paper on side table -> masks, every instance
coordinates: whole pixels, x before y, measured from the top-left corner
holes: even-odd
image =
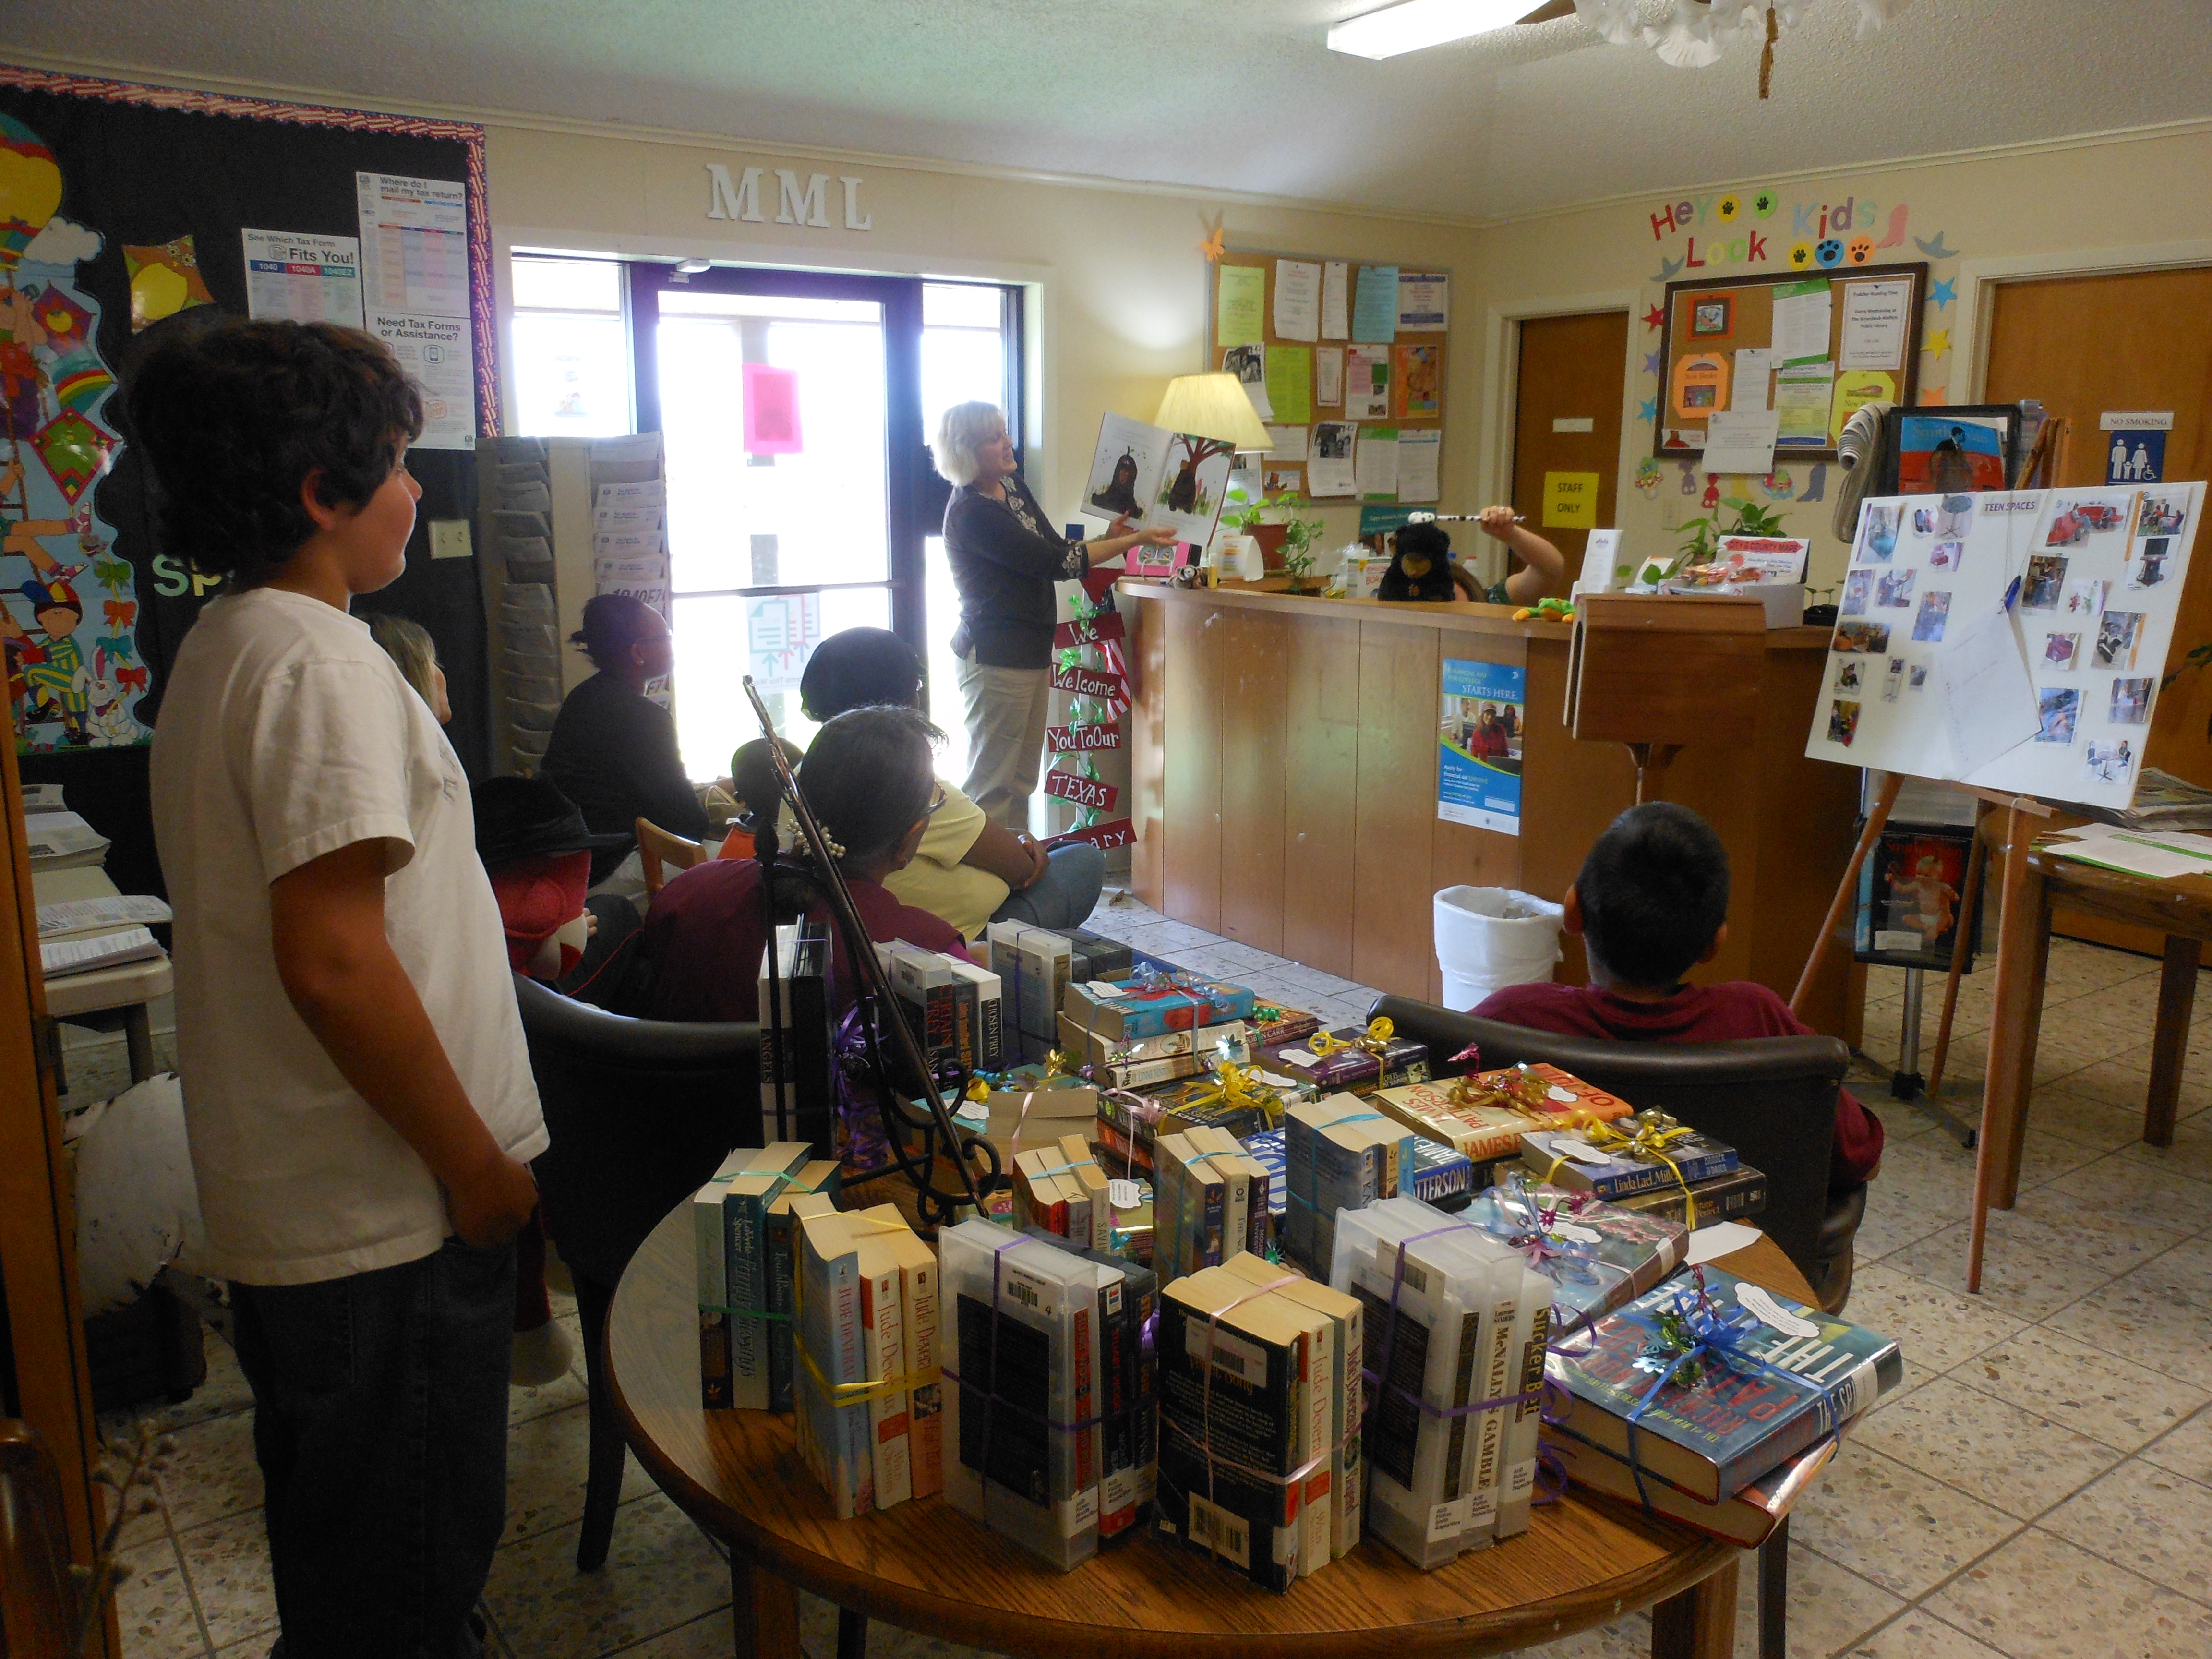
[[[2075,839],[2048,843],[2048,851],[2100,867],[2158,880],[2192,875],[2212,876],[2212,837],[2180,832],[2144,833],[2099,825],[2067,832]]]
[[[1692,1230],[1688,1236],[1686,1264],[1697,1265],[1715,1260],[1753,1244],[1762,1235],[1758,1228],[1737,1222],[1725,1221]]]

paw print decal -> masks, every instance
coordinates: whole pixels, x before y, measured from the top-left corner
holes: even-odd
[[[1830,236],[1820,241],[1814,250],[1814,257],[1823,268],[1832,268],[1842,261],[1844,251],[1843,243],[1838,239]]]

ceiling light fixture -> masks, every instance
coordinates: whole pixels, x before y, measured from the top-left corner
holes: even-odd
[[[713,268],[712,261],[696,257],[682,259],[677,262],[673,268],[676,272],[685,275],[694,275],[705,273]]]
[[[1542,15],[1567,15],[1572,6],[1536,5],[1532,12],[1532,0],[1406,0],[1401,3],[1331,25],[1326,40],[1329,50],[1378,60],[1499,29],[1523,21],[1546,21]]]

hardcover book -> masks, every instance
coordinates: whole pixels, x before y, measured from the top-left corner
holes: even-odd
[[[1379,1087],[1393,1087],[1425,1080],[1431,1075],[1427,1046],[1409,1038],[1395,1036],[1386,1041],[1379,1055],[1364,1048],[1345,1047],[1320,1056],[1312,1052],[1310,1035],[1304,1044],[1288,1044],[1263,1050],[1261,1064],[1269,1071],[1300,1078],[1322,1092],[1345,1091],[1364,1093]],[[1346,1026],[1328,1034],[1341,1042],[1350,1043],[1366,1038],[1365,1027]]]
[[[1572,1398],[1561,1427],[1617,1457],[1630,1457],[1628,1418],[1653,1390],[1670,1357],[1654,1328],[1660,1315],[1692,1299],[1699,1284],[1715,1315],[1749,1316],[1735,1364],[1703,1358],[1694,1381],[1668,1380],[1638,1419],[1635,1453],[1643,1468],[1703,1501],[1717,1503],[1814,1443],[1902,1382],[1903,1361],[1897,1342],[1706,1266],[1657,1288],[1599,1321],[1589,1338],[1547,1357],[1547,1376],[1565,1388]]]
[[[1769,1184],[1764,1172],[1741,1163],[1735,1170],[1707,1181],[1691,1183],[1686,1191],[1673,1185],[1608,1200],[1617,1209],[1688,1224],[1691,1200],[1694,1200],[1696,1224],[1701,1227],[1721,1220],[1746,1218],[1765,1212]]]
[[[1540,1181],[1559,1188],[1589,1191],[1603,1199],[1666,1187],[1676,1189],[1732,1171],[1740,1164],[1735,1149],[1695,1131],[1686,1131],[1664,1146],[1664,1162],[1657,1157],[1602,1151],[1574,1130],[1526,1131],[1521,1137],[1522,1160]]]
[[[1454,1147],[1473,1161],[1492,1160],[1516,1153],[1521,1135],[1528,1130],[1566,1127],[1571,1121],[1587,1118],[1607,1122],[1630,1115],[1629,1103],[1547,1064],[1478,1073],[1465,1079],[1438,1079],[1382,1089],[1373,1097],[1379,1107],[1424,1135]]]
[[[1063,1010],[1084,1032],[1112,1040],[1148,1036],[1249,1019],[1257,1000],[1248,988],[1186,976],[1173,987],[1148,985],[1138,980],[1071,983],[1066,988]]]
[[[1570,1481],[1579,1486],[1634,1505],[1644,1504],[1660,1514],[1747,1549],[1764,1544],[1839,1449],[1839,1440],[1830,1437],[1785,1461],[1729,1498],[1713,1503],[1702,1501],[1648,1474],[1640,1493],[1630,1464],[1563,1431],[1547,1432],[1543,1443],[1560,1462]]]

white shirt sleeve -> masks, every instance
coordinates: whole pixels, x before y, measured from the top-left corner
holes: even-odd
[[[370,839],[387,842],[387,872],[402,868],[414,854],[414,832],[410,816],[410,730],[406,712],[393,692],[404,684],[374,664],[320,658],[272,677],[264,688],[251,729],[245,779],[255,838],[269,883],[329,853]]]

